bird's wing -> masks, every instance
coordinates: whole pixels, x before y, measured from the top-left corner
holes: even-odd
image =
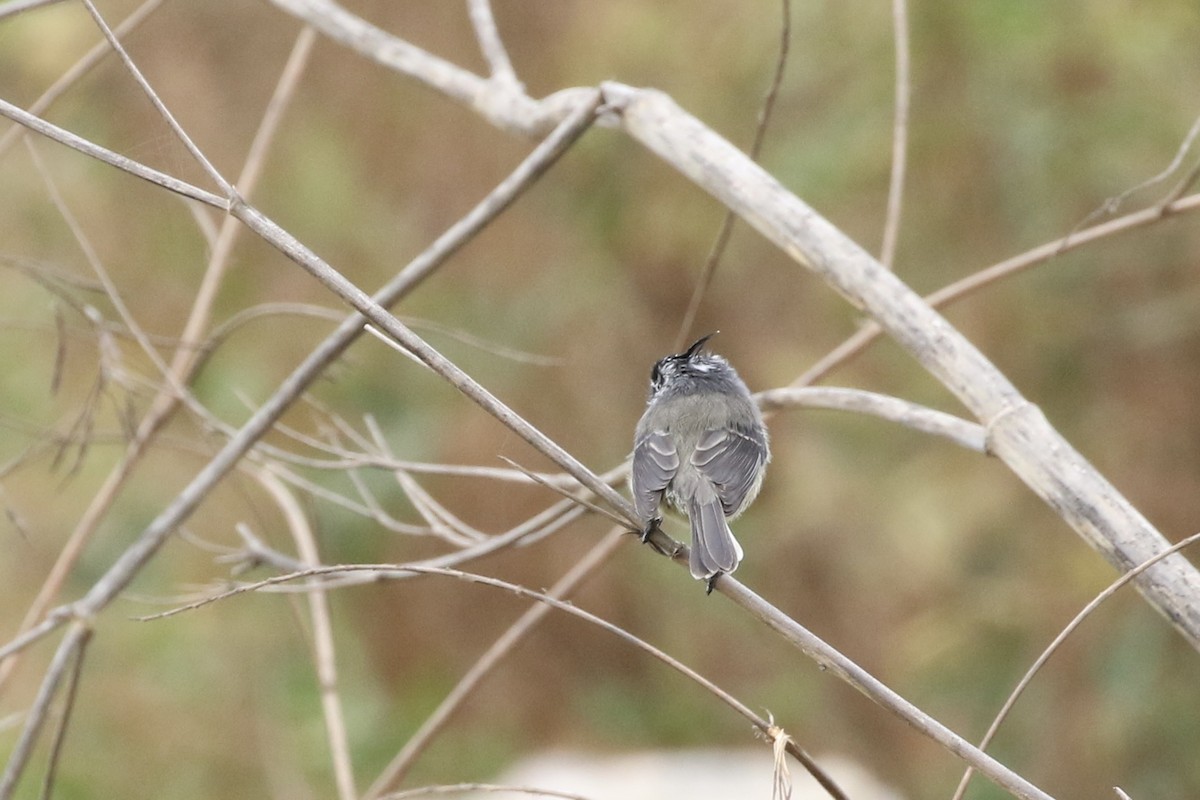
[[[711,429],[701,435],[690,462],[714,484],[726,515],[733,515],[741,511],[756,484],[756,480],[768,457],[767,444],[762,429],[740,427]]]
[[[656,516],[665,489],[679,469],[680,461],[676,448],[665,432],[651,431],[635,443],[631,472],[631,480],[635,509],[642,520],[649,520]]]

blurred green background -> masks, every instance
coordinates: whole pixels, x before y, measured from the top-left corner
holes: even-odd
[[[999,463],[875,420],[831,412],[791,411],[770,420],[775,456],[761,499],[735,527],[748,552],[739,578],[959,733],[978,740],[1016,679],[1075,612],[1116,575]],[[923,293],[1066,233],[1105,201],[1165,168],[1200,110],[1200,6],[1192,0],[1035,2],[912,3],[913,94],[909,173],[896,271]],[[561,360],[549,368],[511,360],[418,325],[435,346],[598,472],[626,456],[652,362],[670,350],[723,209],[618,133],[595,129],[519,203],[396,309],[402,315]],[[60,797],[329,797],[333,791],[303,603],[292,596],[246,596],[163,622],[128,621],[228,573],[204,548],[176,539],[97,625],[60,773]],[[958,303],[946,313],[1172,541],[1196,531],[1200,511],[1200,227],[1188,216],[1082,248]],[[380,286],[504,177],[531,147],[440,96],[322,39],[269,158],[255,204],[367,291]],[[1193,797],[1200,794],[1200,657],[1133,593],[1124,591],[1084,624],[1037,679],[991,749],[1003,761],[1058,797]],[[746,723],[648,657],[575,620],[553,616],[496,671],[419,765],[411,783],[486,778],[519,754],[554,745],[610,749],[751,743]],[[679,657],[756,709],[767,709],[808,750],[847,752],[911,797],[949,796],[961,764],[631,540],[577,601]],[[496,17],[519,74],[533,96],[608,79],[659,88],[739,146],[748,147],[778,46],[778,3],[495,0]],[[891,157],[893,49],[889,3],[794,2],[792,54],[761,161],[787,186],[870,250],[879,250]],[[527,604],[493,590],[431,579],[341,591],[332,598],[355,769],[364,788],[465,670]],[[96,281],[22,144],[0,155],[0,462],[15,458],[45,430],[68,433],[96,377],[97,344],[80,317],[15,264]],[[188,132],[226,176],[235,176],[300,25],[268,4],[166,2],[126,45]],[[190,212],[177,198],[43,140],[32,143],[144,329],[167,338],[179,334],[209,253]],[[755,390],[786,385],[862,323],[842,300],[746,228],[739,226],[697,322]],[[369,338],[357,343],[312,396],[356,425],[373,414],[402,458],[502,466],[499,456],[546,468],[522,442],[431,375]],[[9,520],[0,530],[0,636],[9,639],[82,511],[120,454],[121,411],[147,401],[115,390],[99,405],[93,446],[40,453],[0,480]],[[116,60],[109,57],[46,114],[51,121],[131,157],[209,186]],[[270,316],[237,329],[198,376],[195,393],[227,422],[239,423],[332,327],[311,317]],[[181,417],[137,473],[70,580],[68,599],[83,593],[218,446]],[[25,108],[100,36],[82,6],[61,4],[0,21],[0,97]],[[290,301],[340,308],[311,277],[244,234],[217,303],[217,322],[260,303]],[[349,9],[474,72],[484,70],[462,2],[346,3]],[[399,536],[317,499],[307,502],[325,561],[401,561],[440,552],[435,541]],[[554,500],[543,489],[441,477],[422,483],[468,523],[498,532]],[[252,480],[233,476],[187,525],[203,540],[235,546],[237,521],[290,552],[280,516]],[[896,347],[882,341],[826,381],[898,395],[958,413],[957,403]],[[551,585],[608,527],[593,518],[533,545],[470,566],[537,588]],[[30,653],[0,699],[0,721],[27,708],[53,648],[44,643]],[[370,479],[395,517],[416,516],[383,475]],[[106,298],[82,283],[68,292],[117,320]],[[1123,210],[1154,202],[1176,178],[1132,197]],[[313,432],[320,415],[301,407],[287,423]],[[122,343],[130,370],[152,374],[132,343]],[[125,1],[98,4],[111,22],[135,8]],[[312,479],[349,492],[345,478],[314,471]],[[977,778],[970,798],[1005,796]],[[41,755],[19,796],[35,797]],[[10,751],[18,729],[0,729],[0,754]],[[51,390],[62,341],[62,385]]]

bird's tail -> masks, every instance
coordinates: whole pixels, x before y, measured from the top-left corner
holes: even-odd
[[[691,498],[688,508],[692,531],[690,566],[691,573],[695,579],[708,579],[719,573],[731,573],[736,569],[743,556],[743,551],[729,527],[720,500],[712,490],[705,492],[697,492],[698,497]]]

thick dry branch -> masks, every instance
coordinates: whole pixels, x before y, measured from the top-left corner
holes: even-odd
[[[895,275],[746,156],[685,111],[663,92],[605,83],[604,89],[609,108],[620,114],[627,133],[730,208],[799,263],[817,274],[857,308],[862,309],[950,390],[987,427],[989,451],[1000,458],[1093,547],[1123,572],[1169,548],[1168,541],[1051,426],[1039,409],[1027,400],[972,344]],[[1140,576],[1138,590],[1200,650],[1200,573],[1183,557],[1175,554]]]
[[[414,79],[473,109],[499,128],[526,136],[543,136],[579,103],[579,92],[591,90],[578,89],[561,92],[539,101],[525,95],[516,79],[506,79],[502,72],[495,80],[482,77],[421,49],[349,12],[330,0],[271,0],[275,5],[311,25],[325,35],[370,60]]]

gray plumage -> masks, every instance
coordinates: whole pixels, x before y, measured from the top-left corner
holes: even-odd
[[[735,571],[744,554],[727,523],[740,514],[757,495],[770,456],[767,433],[759,412],[745,384],[724,358],[700,351],[709,337],[705,336],[683,353],[662,358],[652,369],[650,403],[636,428],[631,476],[635,510],[647,525],[657,518],[663,500],[689,517],[692,531],[690,569],[694,578],[712,581],[719,574]]]

